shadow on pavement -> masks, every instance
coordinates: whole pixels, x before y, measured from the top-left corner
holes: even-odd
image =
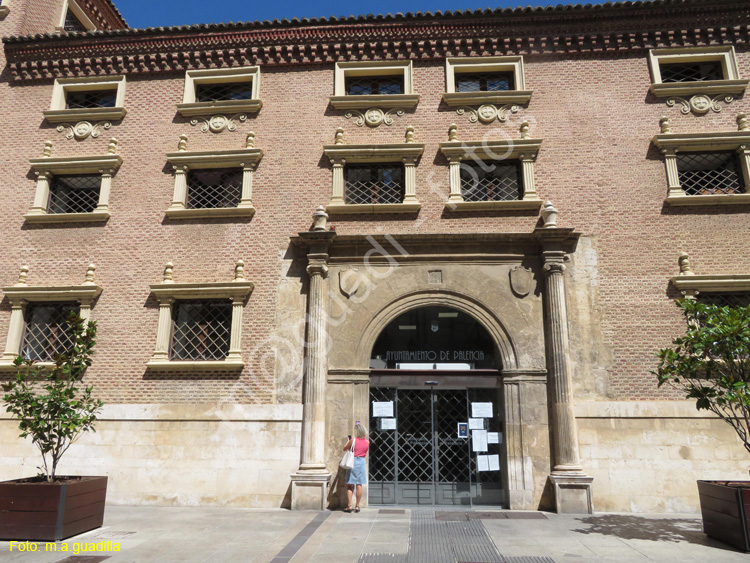
[[[711,539],[703,533],[702,523],[700,519],[661,518],[647,518],[629,515],[602,515],[580,518],[579,522],[588,526],[586,528],[574,529],[570,531],[585,534],[599,534],[617,537],[626,540],[640,539],[654,541],[679,542],[688,542],[732,551],[736,550],[721,542]]]

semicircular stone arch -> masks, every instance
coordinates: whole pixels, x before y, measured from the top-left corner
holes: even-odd
[[[470,315],[485,328],[495,342],[502,364],[502,370],[518,369],[517,353],[513,341],[500,320],[489,308],[477,301],[464,295],[448,291],[423,291],[403,295],[380,310],[367,325],[358,342],[355,355],[357,366],[363,369],[368,369],[372,350],[378,337],[387,326],[401,314],[414,309],[430,306],[439,306],[450,307]]]

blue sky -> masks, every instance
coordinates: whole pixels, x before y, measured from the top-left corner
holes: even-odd
[[[482,0],[368,0],[357,2],[338,0],[330,0],[315,2],[306,2],[299,0],[279,0],[267,1],[233,0],[114,0],[129,25],[136,28],[241,21],[266,20],[292,18],[352,15],[445,10],[455,10],[526,6],[530,5],[537,6],[578,3],[574,0],[502,0],[489,3]],[[580,3],[602,3],[596,0],[589,0]]]

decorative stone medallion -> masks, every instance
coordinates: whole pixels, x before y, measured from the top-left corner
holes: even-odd
[[[232,132],[236,131],[237,125],[234,121],[244,122],[248,119],[246,114],[240,114],[230,117],[223,115],[215,115],[208,118],[195,118],[190,121],[191,126],[195,126],[200,123],[200,130],[204,133],[210,131],[213,133],[220,133],[225,130]]]
[[[532,291],[534,287],[534,280],[533,273],[530,269],[520,266],[516,266],[509,272],[511,288],[515,294],[520,297],[524,297]]]
[[[520,110],[520,106],[513,104],[509,104],[504,106],[498,107],[493,104],[483,104],[476,109],[469,107],[463,107],[456,110],[457,115],[463,115],[468,113],[470,122],[475,123],[480,120],[483,123],[489,123],[497,119],[498,121],[503,122],[507,121],[509,117],[509,113],[514,114]]]
[[[355,124],[360,127],[366,124],[371,127],[377,127],[382,124],[390,126],[394,123],[393,115],[400,117],[404,115],[404,110],[400,109],[392,109],[385,112],[378,108],[370,108],[363,113],[356,110],[350,110],[345,114],[345,118],[350,119],[354,116],[356,119]]]
[[[727,95],[719,95],[712,98],[705,94],[698,94],[693,96],[688,100],[677,96],[669,98],[666,102],[666,106],[673,107],[679,103],[681,107],[680,110],[682,114],[689,114],[691,111],[696,114],[702,115],[712,111],[716,113],[721,112],[720,100],[727,104],[734,101],[733,96]]]
[[[107,130],[111,128],[112,124],[108,121],[101,122],[93,124],[88,121],[81,121],[74,125],[70,124],[62,124],[57,127],[57,131],[61,133],[67,130],[65,135],[66,139],[74,139],[82,140],[89,137],[96,138],[100,135],[102,129]]]

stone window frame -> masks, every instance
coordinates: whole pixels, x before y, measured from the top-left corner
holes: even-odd
[[[244,149],[215,150],[207,151],[187,151],[187,136],[181,134],[177,152],[169,153],[166,156],[175,173],[174,189],[172,202],[165,212],[166,216],[172,219],[212,218],[223,217],[253,217],[255,210],[252,201],[252,192],[253,174],[263,156],[263,150],[254,147],[254,136],[252,132],[247,135]],[[216,169],[219,168],[242,168],[243,174],[241,200],[237,207],[225,208],[212,208],[190,209],[186,208],[187,198],[187,174],[190,169]]]
[[[124,102],[126,86],[126,78],[123,74],[115,76],[99,76],[80,78],[59,78],[54,81],[50,110],[43,111],[44,118],[51,123],[58,123],[88,121],[103,121],[120,120],[124,118],[127,112],[124,106]],[[82,108],[66,109],[66,103],[67,93],[73,91],[96,91],[99,90],[117,90],[115,107],[109,108]]]
[[[155,351],[146,365],[147,369],[162,371],[184,371],[189,372],[212,371],[241,370],[244,366],[241,343],[243,310],[246,301],[254,288],[254,284],[244,279],[244,262],[240,259],[235,265],[234,280],[229,282],[177,283],[173,282],[173,273],[174,265],[170,262],[166,265],[162,282],[150,285],[151,292],[159,302],[159,311]],[[232,315],[230,335],[230,347],[227,357],[223,360],[170,360],[170,352],[172,340],[172,312],[174,302],[180,300],[212,300],[214,299],[230,299],[232,303]]]
[[[25,314],[26,306],[30,303],[69,302],[78,302],[80,307],[79,312],[80,317],[87,322],[90,318],[92,305],[102,292],[103,288],[94,282],[95,265],[89,264],[84,283],[78,285],[56,286],[27,286],[28,266],[23,266],[16,285],[2,288],[2,292],[11,304],[11,314],[5,350],[0,359],[0,370],[13,370],[17,369],[13,362],[20,354],[25,324]],[[37,362],[34,364],[44,368],[49,368],[53,366],[53,362]]]
[[[55,31],[59,33],[65,33],[64,29],[65,21],[68,9],[70,10],[79,21],[87,30],[87,32],[94,31],[97,29],[95,24],[78,4],[76,0],[64,0],[62,7],[61,15],[58,26],[56,26]]]
[[[97,155],[62,157],[51,157],[52,142],[48,140],[45,147],[45,154],[42,158],[30,159],[30,164],[37,178],[37,183],[33,206],[29,212],[24,215],[26,223],[60,223],[83,222],[104,222],[110,217],[109,201],[113,176],[122,164],[123,160],[121,156],[116,154],[117,141],[113,138],[109,143],[107,155]],[[92,212],[82,213],[47,213],[50,191],[50,181],[54,175],[76,175],[93,174],[101,175],[101,183],[97,207]]]
[[[446,57],[446,91],[442,96],[443,101],[450,107],[490,104],[500,105],[511,104],[526,104],[530,101],[533,91],[526,88],[523,60],[523,56],[499,56],[495,57]],[[455,75],[468,72],[511,72],[514,77],[514,90],[491,92],[456,92],[455,85]]]
[[[324,152],[332,164],[332,197],[326,208],[327,213],[335,214],[413,213],[419,211],[421,204],[416,197],[416,180],[415,176],[416,162],[424,152],[425,144],[414,142],[414,127],[408,126],[406,132],[406,143],[370,144],[343,144],[343,128],[337,128],[335,144],[323,146]],[[344,197],[345,185],[344,168],[346,164],[361,164],[404,163],[404,200],[400,203],[370,204],[346,204]]]
[[[703,275],[695,275],[691,273],[684,273],[669,280],[684,298],[693,298],[699,293],[747,292],[750,292],[750,274],[725,274]]]
[[[177,113],[185,117],[194,117],[208,115],[254,113],[260,111],[262,104],[260,97],[260,78],[261,74],[259,66],[247,66],[234,68],[190,70],[186,71],[182,103],[177,104]],[[196,102],[196,86],[202,84],[233,83],[240,83],[242,82],[251,82],[252,88],[252,98],[247,100],[231,100],[211,102]]]
[[[507,139],[458,141],[457,136],[457,129],[454,123],[449,128],[449,141],[439,143],[439,151],[445,155],[449,163],[449,196],[444,208],[448,211],[486,210],[507,210],[540,209],[542,202],[536,191],[534,175],[534,165],[542,143],[542,139],[523,138],[519,139]],[[486,201],[468,202],[463,199],[461,188],[460,167],[463,160],[483,161],[500,160],[504,161],[515,160],[521,162],[521,176],[523,187],[523,198],[519,200],[501,201]],[[526,135],[528,125],[525,121],[522,127],[522,135]]]
[[[678,48],[659,48],[650,50],[648,59],[652,80],[650,92],[660,99],[675,96],[695,95],[740,94],[744,93],[749,81],[740,77],[734,46],[714,46],[712,47]],[[660,67],[660,63],[695,62],[704,62],[707,61],[721,61],[725,79],[709,81],[676,83],[662,83]]]
[[[673,133],[666,118],[661,119],[662,133],[654,136],[652,142],[664,155],[668,186],[668,193],[664,203],[669,205],[686,206],[737,204],[750,204],[750,133],[745,114],[740,114],[737,119],[739,127],[739,131],[717,132]],[[682,152],[709,152],[734,151],[738,152],[746,192],[739,194],[723,194],[687,195],[680,185],[677,161],[677,153]]]
[[[413,91],[413,67],[412,60],[406,61],[339,62],[335,63],[334,83],[334,95],[330,96],[329,101],[332,107],[336,109],[370,109],[374,108],[383,109],[408,109],[415,108],[419,102],[421,96]],[[346,95],[346,77],[351,76],[376,76],[379,75],[403,75],[404,81],[404,94]]]

